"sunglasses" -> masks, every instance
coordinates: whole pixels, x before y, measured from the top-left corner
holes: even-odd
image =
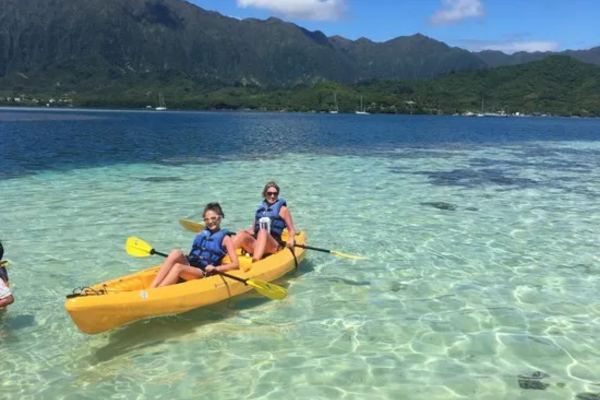
[[[206,218],[205,216],[204,221],[205,223],[212,222],[216,222],[220,217],[216,216],[218,217],[210,217]]]
[[[278,192],[277,191],[273,192],[268,192],[267,190],[266,195],[267,196],[278,196]]]

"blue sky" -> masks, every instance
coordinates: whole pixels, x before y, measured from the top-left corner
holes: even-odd
[[[206,9],[220,12],[225,15],[241,18],[251,17],[265,19],[272,15],[312,30],[320,30],[329,36],[338,35],[351,39],[366,37],[375,41],[385,41],[398,36],[404,36],[420,33],[449,44],[471,50],[494,49],[510,53],[521,50],[527,51],[546,50],[585,49],[600,45],[600,0],[595,0],[187,0]]]

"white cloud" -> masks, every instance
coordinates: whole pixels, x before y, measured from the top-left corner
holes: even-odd
[[[520,42],[511,42],[492,44],[482,47],[482,49],[491,50],[496,50],[504,52],[509,54],[520,51],[531,52],[542,51],[540,52],[551,51],[555,51],[559,49],[559,43],[550,41],[524,41]]]
[[[250,7],[269,10],[286,17],[309,20],[335,20],[339,19],[345,14],[346,8],[346,0],[237,0],[237,6],[245,8]]]
[[[430,17],[430,23],[437,26],[454,24],[464,19],[484,16],[484,7],[480,0],[441,0],[446,5],[446,9],[439,10]]]
[[[558,51],[560,46],[559,42],[538,40],[511,40],[512,35],[507,35],[508,39],[504,40],[490,40],[468,39],[458,40],[458,45],[472,51],[493,50],[501,51],[505,53],[510,54],[521,51],[530,52],[534,52],[538,51],[542,52],[549,51]],[[519,37],[524,37],[530,35],[519,35]]]

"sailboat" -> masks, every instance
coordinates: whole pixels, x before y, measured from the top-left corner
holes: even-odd
[[[481,110],[481,111],[478,115],[477,113],[477,117],[483,117],[485,116],[484,111],[484,101],[482,97]]]
[[[369,113],[364,110],[363,105],[363,97],[361,94],[361,103],[360,110],[355,111],[355,114],[362,115],[368,115]]]
[[[339,113],[339,109],[338,107],[336,94],[334,91],[334,96],[335,110],[328,111],[332,114],[337,114]]]
[[[158,111],[163,111],[167,109],[162,92],[159,92],[159,106],[154,109]]]

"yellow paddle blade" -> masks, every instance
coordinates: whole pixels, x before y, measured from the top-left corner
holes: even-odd
[[[192,232],[197,233],[201,232],[205,227],[202,223],[192,221],[184,219],[180,219],[179,222],[181,226],[187,230]]]
[[[361,256],[351,255],[336,251],[333,251],[332,249],[331,254],[351,259],[358,260],[366,260],[367,258],[368,257]]]
[[[126,241],[125,247],[128,254],[132,256],[139,257],[148,257],[152,255],[152,248],[149,244],[142,240],[138,238],[134,237],[129,237]]]
[[[256,290],[261,294],[272,299],[279,300],[284,299],[287,295],[287,291],[282,287],[262,281],[258,280],[249,280],[245,282],[247,285],[252,287]]]
[[[5,267],[9,265],[9,262],[6,260],[2,261],[0,261],[0,267]]]

